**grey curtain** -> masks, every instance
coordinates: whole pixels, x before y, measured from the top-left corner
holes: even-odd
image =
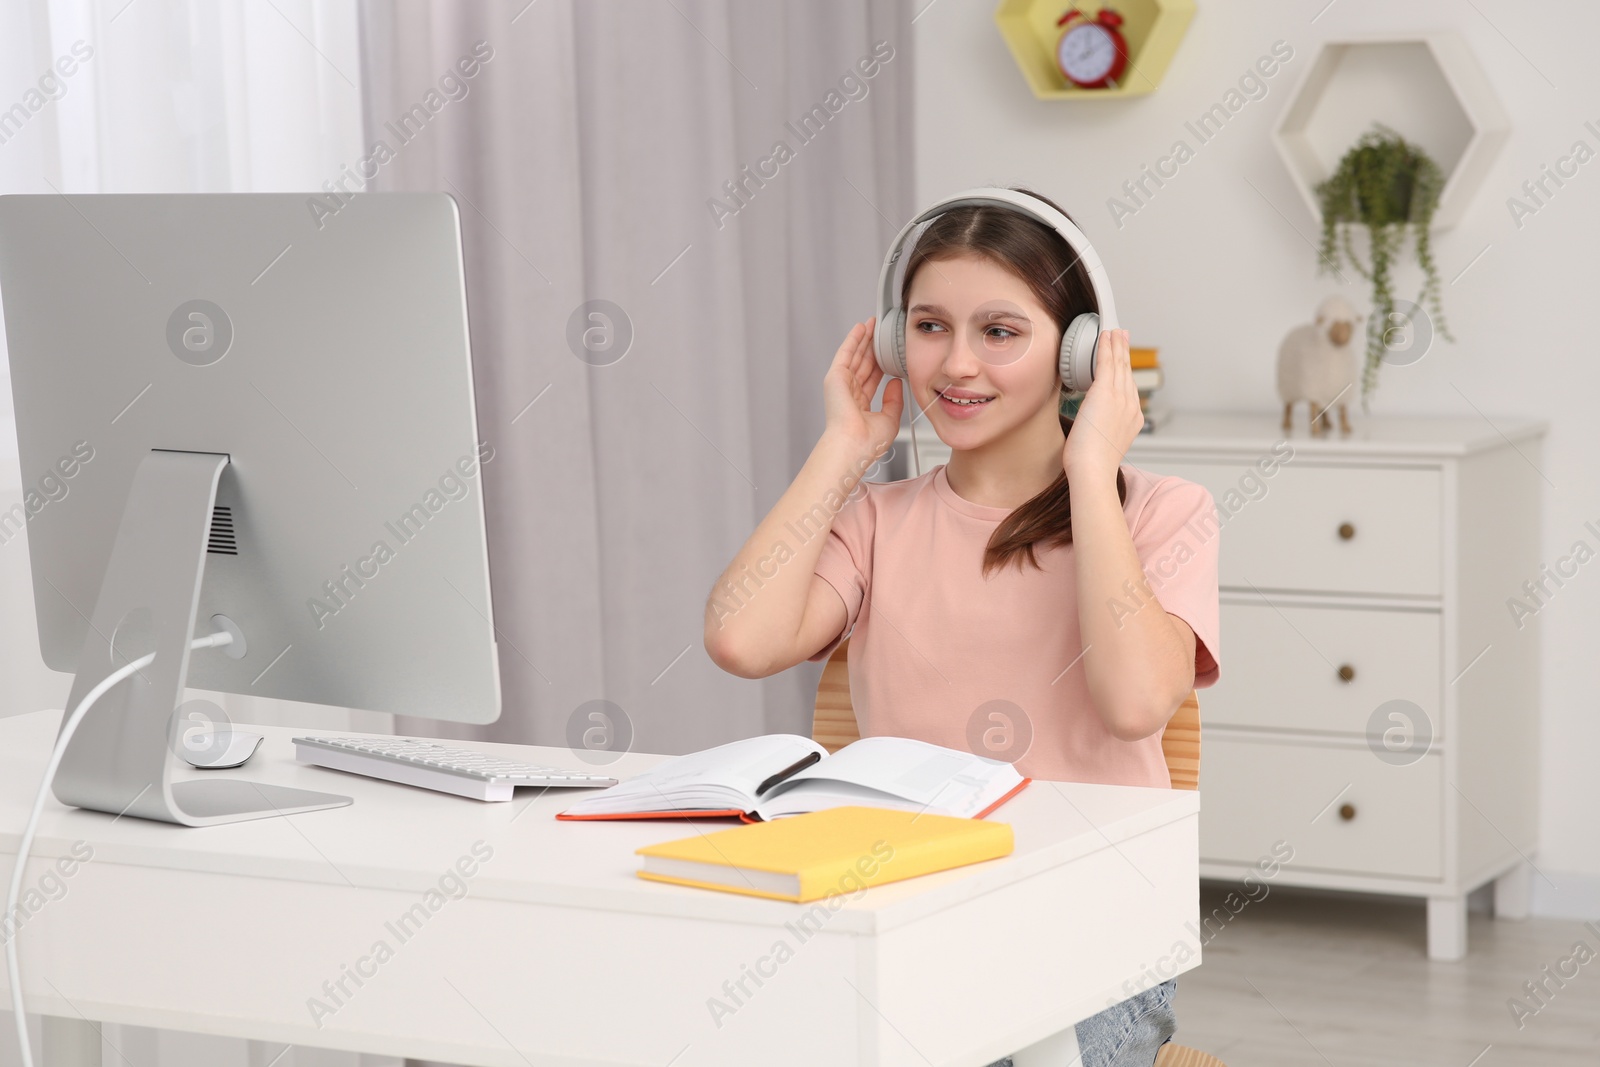
[[[443,190],[456,196],[463,224],[480,436],[494,451],[482,470],[504,700],[500,722],[480,729],[401,719],[400,732],[564,745],[574,730],[607,720],[632,733],[632,750],[680,753],[765,731],[808,732],[819,666],[807,664],[759,683],[724,675],[702,649],[702,611],[712,583],[793,477],[822,429],[821,377],[850,324],[873,313],[873,282],[886,245],[911,211],[911,13],[901,1],[811,2],[489,3],[364,1],[361,12],[366,137],[386,158],[352,168],[349,189]]]

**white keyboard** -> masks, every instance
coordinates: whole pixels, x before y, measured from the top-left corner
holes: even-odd
[[[395,737],[343,737],[301,736],[292,738],[300,762],[487,801],[510,801],[517,786],[561,787],[610,787],[619,781],[615,778],[504,759],[474,750],[447,746],[424,740]]]

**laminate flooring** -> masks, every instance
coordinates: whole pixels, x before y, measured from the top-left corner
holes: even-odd
[[[1582,922],[1533,917],[1519,921],[1497,920],[1481,911],[1469,911],[1468,955],[1459,962],[1431,962],[1426,957],[1425,905],[1419,900],[1334,894],[1274,885],[1269,892],[1203,933],[1202,965],[1179,978],[1174,1001],[1178,1040],[1238,1067],[1600,1067],[1600,938]],[[1229,883],[1202,882],[1201,915],[1230,914],[1223,903]],[[1559,974],[1558,964],[1572,977],[1548,981],[1544,1006],[1527,995],[1523,983]],[[1514,997],[1538,1012],[1517,1021],[1507,1003]],[[1579,941],[1587,946],[1588,963],[1574,952]]]

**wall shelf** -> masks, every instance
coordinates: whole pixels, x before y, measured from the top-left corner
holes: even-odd
[[[1342,155],[1378,120],[1427,151],[1446,178],[1432,224],[1442,230],[1459,222],[1510,134],[1510,121],[1487,77],[1464,41],[1450,32],[1408,36],[1323,42],[1273,130],[1273,141],[1312,216],[1321,221],[1315,186],[1332,174]]]
[[[1194,14],[1194,0],[1118,0],[1112,3],[1073,3],[1068,0],[1002,0],[993,18],[1033,94],[1040,99],[1111,99],[1146,94],[1158,87]],[[1063,79],[1056,64],[1055,49],[1060,30],[1055,23],[1063,13],[1075,6],[1092,18],[1104,7],[1110,7],[1125,19],[1120,31],[1127,41],[1129,60],[1122,84],[1114,88],[1082,89]]]

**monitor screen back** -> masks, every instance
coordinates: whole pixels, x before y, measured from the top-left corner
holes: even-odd
[[[334,214],[305,194],[13,195],[0,197],[0,276],[41,650],[49,668],[75,672],[136,465],[152,449],[227,453],[207,548],[198,613],[202,633],[215,612],[230,616],[245,633],[248,655],[193,657],[190,687],[479,723],[496,720],[500,702],[482,491],[482,468],[495,448],[476,426],[458,212],[445,194],[355,195]]]

